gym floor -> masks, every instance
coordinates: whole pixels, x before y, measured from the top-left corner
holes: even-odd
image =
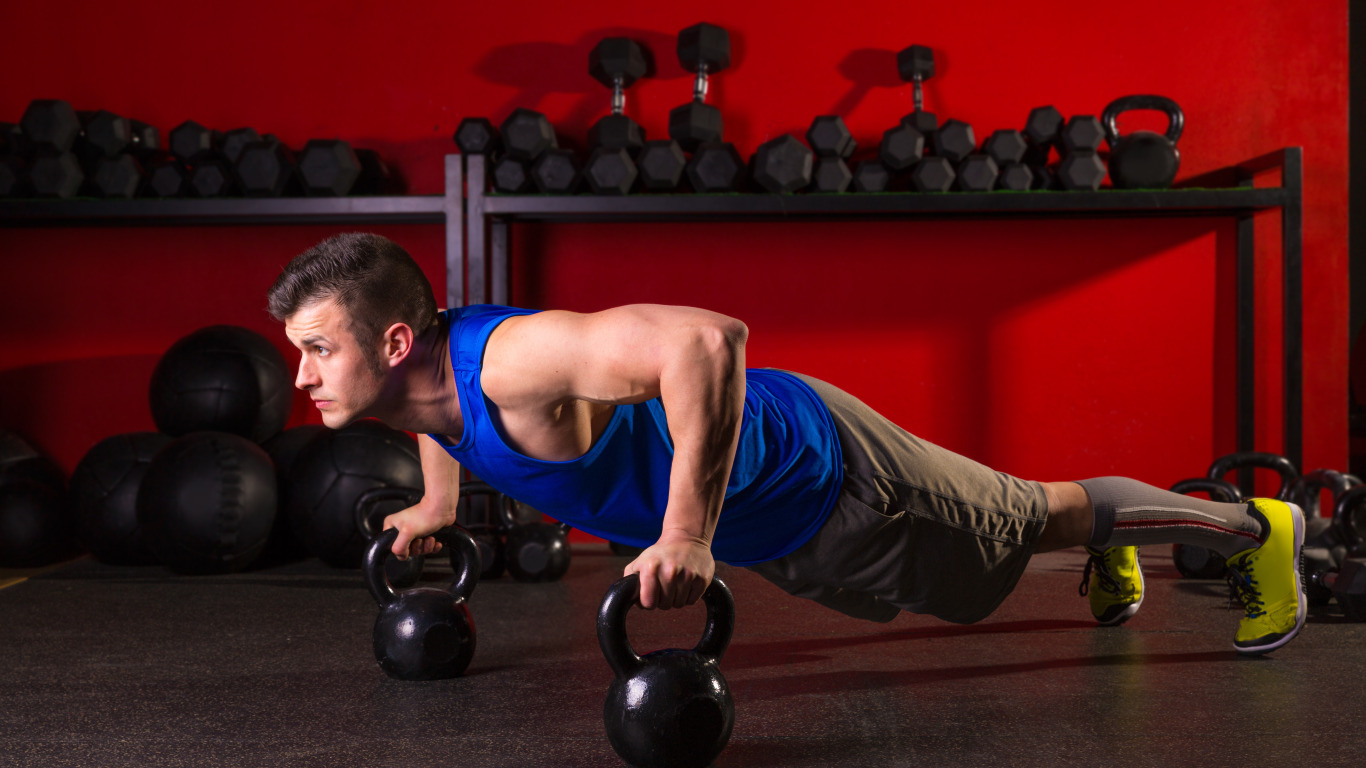
[[[470,602],[479,638],[473,662],[463,678],[415,684],[388,679],[374,662],[370,632],[377,609],[357,572],[332,570],[315,559],[221,577],[181,577],[159,568],[115,568],[82,558],[13,580],[1,573],[0,622],[0,766],[518,766],[621,766],[604,735],[601,709],[611,674],[596,643],[595,618],[601,595],[626,562],[598,544],[576,544],[570,573],[558,584],[520,584],[505,578],[481,583]],[[1035,557],[1015,593],[986,621],[967,627],[905,614],[887,625],[860,622],[784,594],[748,571],[719,567],[737,599],[738,620],[732,643],[721,664],[736,701],[736,729],[716,766],[1051,766],[1087,763],[1160,766],[1361,765],[1366,749],[1366,624],[1347,623],[1332,607],[1313,610],[1301,636],[1286,648],[1259,659],[1240,658],[1230,649],[1239,611],[1229,608],[1224,583],[1181,580],[1164,551],[1146,553],[1147,596],[1140,614],[1120,628],[1097,628],[1076,591],[1086,556],[1072,550]],[[703,608],[628,614],[628,630],[637,651],[692,646],[701,632]],[[423,581],[438,586],[451,572],[443,557],[429,566]]]

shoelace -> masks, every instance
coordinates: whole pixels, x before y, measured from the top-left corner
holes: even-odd
[[[1110,573],[1103,555],[1090,555],[1084,569],[1083,578],[1079,587],[1079,595],[1084,597],[1089,594],[1089,580],[1093,567],[1103,590],[1117,596],[1120,591],[1119,583]]]
[[[1256,580],[1251,577],[1251,557],[1234,564],[1230,564],[1226,573],[1226,579],[1230,589],[1230,608],[1235,601],[1241,604],[1246,612],[1247,618],[1255,618],[1265,614],[1264,605]]]

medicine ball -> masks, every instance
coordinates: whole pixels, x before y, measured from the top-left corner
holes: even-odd
[[[367,490],[384,487],[424,487],[417,443],[410,435],[373,420],[362,420],[340,430],[330,431],[308,442],[300,452],[291,471],[288,513],[295,531],[311,553],[334,567],[359,569],[366,545],[365,537],[356,527],[355,507],[360,495]],[[402,508],[400,503],[390,502],[392,508],[383,510],[390,515]]]
[[[169,436],[152,432],[139,432],[112,436],[98,443],[83,457],[73,473],[68,497],[73,515],[77,540],[101,562],[118,565],[155,565],[156,560],[146,543],[138,525],[137,504],[138,491],[148,467],[156,453],[172,440]]]
[[[62,497],[57,491],[37,481],[25,479],[14,479],[0,484],[0,567],[37,567],[56,562],[74,551],[68,517],[65,513]]]
[[[219,325],[200,329],[177,341],[161,358],[152,374],[149,398],[153,419],[159,431],[177,437],[196,431],[229,432],[261,443],[284,428],[292,402],[291,375],[283,356],[268,339],[250,330],[235,326]]]
[[[302,540],[296,535],[287,511],[290,507],[291,478],[295,462],[300,452],[310,441],[330,431],[327,427],[320,425],[306,425],[283,431],[265,442],[262,446],[270,456],[274,464],[277,482],[278,511],[267,552],[262,557],[273,562],[300,559],[307,556],[307,550]]]
[[[60,494],[65,490],[65,477],[60,467],[50,458],[41,454],[16,433],[6,430],[0,430],[0,484],[14,480],[31,480],[48,487]]]
[[[179,573],[224,573],[245,569],[259,556],[267,544],[277,509],[275,478],[270,459],[262,448],[241,436],[218,432],[197,432],[174,440],[158,451],[146,471],[137,499],[138,521],[147,545],[161,562]]]

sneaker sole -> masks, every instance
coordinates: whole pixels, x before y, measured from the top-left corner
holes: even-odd
[[[1117,626],[1125,622],[1137,613],[1146,595],[1146,589],[1140,559],[1141,552],[1135,554],[1135,566],[1137,571],[1140,584],[1140,597],[1138,601],[1125,608],[1120,614],[1108,621],[1098,621],[1100,626]]]
[[[1303,547],[1305,532],[1305,523],[1302,509],[1295,504],[1286,502],[1293,511],[1294,529],[1294,553],[1296,569],[1297,605],[1296,624],[1291,630],[1270,643],[1254,646],[1241,646],[1234,644],[1235,650],[1244,655],[1261,655],[1284,646],[1297,636],[1306,621],[1307,613],[1307,597],[1304,585],[1303,558]]]

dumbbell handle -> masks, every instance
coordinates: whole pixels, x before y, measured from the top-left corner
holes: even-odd
[[[913,104],[915,113],[923,111],[923,95],[922,86],[923,78],[919,74],[913,77]]]
[[[613,116],[619,116],[624,113],[625,101],[625,90],[624,79],[621,75],[614,77],[613,85],[612,112]]]
[[[701,103],[705,103],[708,87],[708,65],[705,63],[699,63],[695,82],[694,95],[694,101]]]

